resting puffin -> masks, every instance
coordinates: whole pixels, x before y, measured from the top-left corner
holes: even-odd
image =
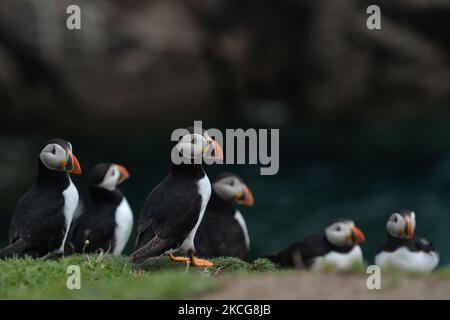
[[[19,200],[9,228],[9,246],[0,251],[0,258],[15,256],[45,257],[50,255],[63,253],[64,246],[66,239],[79,198],[77,190],[69,177],[69,173],[81,174],[80,164],[72,151],[71,143],[61,139],[50,139],[40,153],[37,179],[29,191]]]
[[[74,222],[69,233],[69,239],[66,248],[66,252],[71,253],[90,253],[102,250],[106,252],[110,252],[114,255],[120,255],[125,247],[131,234],[133,223],[133,214],[127,200],[117,186],[129,178],[129,173],[127,169],[121,165],[109,163],[101,163],[94,167],[90,174],[89,181],[89,192],[91,201],[86,210],[83,210],[80,215]]]
[[[433,247],[433,245],[426,240],[421,238],[415,237],[414,233],[416,224],[415,215],[413,211],[406,209],[400,209],[390,216],[386,226],[388,234],[388,239],[379,248],[376,252],[375,259],[375,264],[382,268],[389,265],[406,271],[429,272],[436,268],[439,262],[439,255]]]
[[[254,199],[250,190],[240,177],[231,173],[223,173],[217,177],[212,185],[213,191],[205,213],[195,238],[195,247],[199,256],[206,257],[232,256],[244,259],[250,247],[250,241],[245,221],[241,213],[233,207],[233,202],[249,206],[254,206]]]
[[[359,244],[365,241],[364,235],[359,228],[356,227],[353,221],[349,220],[340,219],[328,225],[325,229],[324,234],[308,236],[296,242],[291,246],[275,255],[265,257],[273,262],[283,267],[307,268],[317,272],[328,266],[333,266],[340,271],[347,270],[352,267],[355,263],[361,263],[363,259],[362,251]]]
[[[210,137],[207,132],[198,128],[190,128],[185,130],[183,137],[179,140],[172,151],[172,163],[169,175],[151,192],[146,201],[141,212],[138,224],[138,234],[135,247],[135,251],[132,255],[132,262],[137,265],[144,263],[148,260],[160,257],[165,254],[169,254],[170,258],[175,261],[182,261],[198,266],[213,266],[212,262],[195,257],[194,237],[201,221],[211,194],[211,185],[208,177],[204,171],[201,162],[205,159],[223,159],[223,151],[219,144]],[[174,154],[185,160],[178,164],[173,161]],[[189,257],[177,257],[172,254],[178,252],[186,253]]]

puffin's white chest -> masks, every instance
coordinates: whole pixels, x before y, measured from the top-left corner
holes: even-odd
[[[390,265],[397,268],[408,271],[425,272],[431,272],[438,265],[439,261],[439,255],[435,252],[431,252],[429,253],[421,251],[415,252],[409,250],[405,247],[399,247],[396,251],[390,252],[381,252],[376,255],[375,259],[375,263],[382,268]]]
[[[114,233],[114,243],[115,243],[113,251],[113,255],[120,255],[125,247],[128,241],[132,231],[133,223],[133,214],[128,202],[124,196],[122,200],[116,210],[115,219],[116,227]]]
[[[69,178],[70,183],[67,189],[63,191],[64,201],[64,207],[63,211],[65,218],[65,224],[64,237],[61,246],[58,251],[58,253],[63,253],[63,251],[66,240],[73,218],[75,212],[77,208],[79,200],[79,195],[76,187]]]
[[[248,231],[245,220],[239,210],[236,210],[235,212],[234,219],[238,222],[242,229],[244,234],[246,245],[247,250],[251,249],[250,248],[250,240]]]
[[[363,263],[363,257],[361,248],[356,244],[353,249],[347,253],[343,253],[332,251],[321,257],[316,258],[311,266],[311,270],[315,271],[319,271],[328,266],[333,266],[336,270],[343,271],[350,269],[355,263]]]
[[[195,250],[194,241],[195,235],[204,215],[206,207],[209,201],[211,194],[211,184],[209,178],[205,173],[205,176],[197,182],[198,191],[201,196],[202,201],[201,202],[200,213],[197,221],[194,227],[190,232],[187,237],[183,242],[180,248],[181,252],[186,252],[190,250]]]

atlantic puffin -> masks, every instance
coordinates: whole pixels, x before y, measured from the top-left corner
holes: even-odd
[[[405,271],[422,272],[430,272],[436,268],[439,262],[439,255],[436,251],[431,243],[424,239],[416,237],[414,234],[416,225],[415,212],[408,209],[399,209],[391,215],[386,225],[388,235],[388,239],[377,249],[375,257],[375,264],[381,267],[391,266]]]
[[[63,253],[64,246],[74,213],[78,204],[79,198],[77,189],[70,179],[69,174],[81,174],[81,166],[72,151],[72,145],[67,141],[60,139],[50,139],[40,153],[37,179],[29,191],[25,193],[19,201],[15,210],[9,229],[9,246],[0,251],[0,258],[16,256],[21,257],[26,255],[34,258],[51,256]]]
[[[212,184],[213,191],[203,218],[194,240],[198,255],[204,257],[216,257],[225,256],[236,257],[244,259],[250,247],[250,240],[245,220],[239,210],[234,208],[233,202],[248,206],[254,206],[254,199],[251,191],[241,178],[235,174],[226,172],[219,175]]]
[[[101,163],[94,167],[90,173],[89,180],[89,188],[90,202],[86,207],[82,209],[80,215],[74,221],[69,234],[69,238],[66,248],[66,253],[89,253],[96,252],[100,250],[116,255],[120,255],[125,247],[130,237],[133,225],[133,214],[131,209],[127,200],[117,186],[129,178],[129,172],[124,166],[111,163]]]
[[[183,161],[179,163],[174,162],[172,157],[170,173],[148,196],[141,211],[138,223],[138,234],[135,246],[135,250],[131,257],[134,264],[139,265],[166,254],[174,261],[182,261],[197,266],[210,266],[214,264],[207,260],[197,258],[195,254],[194,237],[202,219],[211,194],[211,183],[203,168],[202,163],[204,159],[223,159],[223,152],[221,146],[203,129],[191,127],[186,129],[182,137],[176,144],[171,155],[178,154]],[[188,257],[174,256],[176,252],[185,253]]]
[[[339,271],[344,271],[350,269],[354,264],[363,262],[363,255],[359,244],[365,241],[364,233],[356,226],[352,220],[340,219],[329,224],[321,235],[314,235],[308,236],[296,242],[286,249],[275,255],[265,257],[282,267],[287,267],[304,268],[316,271],[322,270],[328,266],[332,266]]]

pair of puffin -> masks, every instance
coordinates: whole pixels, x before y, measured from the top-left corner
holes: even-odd
[[[130,224],[129,217],[131,211],[125,199],[115,187],[119,183],[128,177],[126,170],[121,166],[104,164],[96,167],[92,172],[90,182],[93,201],[92,206],[76,220],[77,224],[73,224],[77,208],[79,204],[79,195],[77,189],[70,179],[69,174],[81,174],[81,166],[72,151],[72,145],[67,141],[60,139],[50,139],[39,154],[37,179],[29,191],[18,201],[9,229],[9,245],[0,251],[0,258],[30,256],[36,258],[63,254],[68,238],[72,241],[82,239],[87,230],[92,230],[91,225],[104,233],[99,233],[92,241],[94,246],[100,246],[107,241],[117,255],[123,248],[131,231],[132,219]],[[112,229],[104,226],[112,227],[112,220],[118,220]]]
[[[299,268],[306,268],[314,270],[320,270],[329,265],[333,266],[338,270],[348,270],[354,264],[363,262],[362,250],[358,245],[365,240],[363,233],[349,220],[338,220],[326,227],[322,235],[315,235],[306,237],[275,255],[265,257],[281,266],[289,266]],[[383,268],[390,266],[406,271],[425,272],[430,272],[436,268],[439,262],[439,255],[431,243],[422,238],[415,237],[414,233],[416,223],[414,211],[406,209],[400,209],[391,215],[386,225],[388,233],[388,239],[377,249],[375,257],[375,264]]]

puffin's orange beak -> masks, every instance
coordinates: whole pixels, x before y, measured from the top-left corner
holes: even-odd
[[[352,229],[352,239],[355,244],[359,244],[364,242],[365,241],[365,237],[363,233],[358,227],[354,226]]]
[[[222,147],[218,144],[215,140],[211,139],[211,144],[203,149],[203,153],[208,155],[208,158],[220,160],[223,160],[224,155]],[[210,147],[211,145],[213,149],[210,151],[209,152]]]
[[[114,164],[119,171],[121,175],[119,180],[119,184],[123,182],[129,178],[130,176],[129,172],[124,166],[116,164]]]
[[[406,228],[404,228],[403,233],[404,234],[406,238],[411,239],[414,237],[414,229],[411,220],[409,216],[406,216],[405,218],[406,224]]]
[[[68,173],[73,174],[82,174],[81,167],[78,160],[71,150],[68,151],[69,155],[69,163],[70,165],[68,170],[67,171]]]
[[[237,195],[237,203],[248,206],[253,206],[254,204],[254,198],[252,193],[246,184],[245,186],[244,184],[244,189],[242,193]]]
[[[214,140],[212,140],[212,142],[214,149],[214,155],[213,153],[214,158],[221,160],[223,160],[224,156],[223,150],[221,146]]]

